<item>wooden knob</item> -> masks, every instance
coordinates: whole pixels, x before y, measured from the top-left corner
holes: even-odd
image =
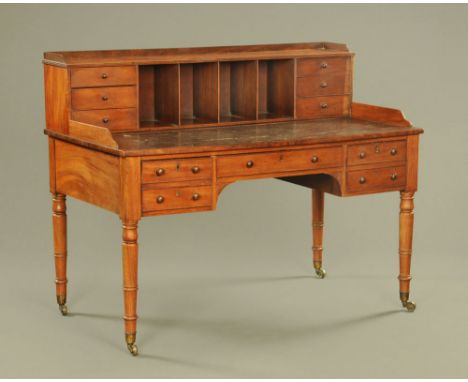
[[[160,168],[155,171],[155,172],[157,176],[160,176],[164,175],[165,171],[164,168]]]
[[[311,158],[311,162],[313,163],[317,163],[319,160],[320,159],[316,156],[314,156]]]
[[[327,82],[324,81],[320,83],[320,87],[322,88],[326,88],[328,86]]]
[[[102,122],[106,124],[109,122],[109,118],[105,117],[103,119],[102,117]]]
[[[360,176],[359,183],[362,184],[366,183],[366,178],[362,176],[361,178]]]
[[[397,149],[396,148],[392,148],[390,152],[391,155],[393,156],[397,154]]]
[[[200,167],[196,166],[193,166],[191,170],[193,174],[196,174],[200,172]]]
[[[363,159],[366,157],[366,153],[365,152],[361,152],[359,155],[360,158]]]
[[[199,200],[200,199],[200,195],[198,193],[194,193],[192,196],[192,200],[195,201]]]
[[[165,199],[164,197],[160,195],[161,196],[158,196],[156,200],[158,204],[159,204],[163,203]]]
[[[328,67],[328,63],[326,62],[322,62],[320,65],[321,68],[324,69]]]
[[[324,102],[322,102],[321,104],[320,102],[320,107],[323,109],[327,109],[328,108],[328,104]]]
[[[102,73],[101,76],[102,79],[107,79],[108,77],[107,73]]]
[[[390,178],[391,178],[392,181],[395,181],[397,178],[397,174],[395,173],[393,173]]]
[[[106,95],[104,95],[100,98],[104,101],[107,101],[108,100],[108,96]]]
[[[246,163],[246,167],[248,168],[252,168],[254,166],[254,162],[250,160]]]

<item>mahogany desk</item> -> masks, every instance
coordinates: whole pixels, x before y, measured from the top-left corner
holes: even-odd
[[[122,246],[125,338],[130,353],[136,355],[138,224],[141,217],[213,210],[224,187],[235,181],[262,178],[276,178],[312,189],[313,266],[319,278],[325,277],[322,261],[324,193],[348,196],[394,191],[400,191],[399,289],[401,302],[408,311],[414,311],[416,305],[409,301],[410,268],[413,224],[413,198],[417,187],[419,134],[424,130],[413,127],[398,110],[352,102],[353,55],[344,44],[328,43],[294,44],[199,48],[73,52],[50,52],[44,54],[46,121],[46,133],[49,138],[50,187],[53,198],[53,221],[57,300],[62,314],[67,315],[66,299],[67,283],[66,270],[67,250],[66,195],[76,198],[117,213],[122,222]]]

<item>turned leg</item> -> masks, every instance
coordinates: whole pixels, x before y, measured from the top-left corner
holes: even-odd
[[[323,227],[324,205],[324,192],[314,189],[312,192],[312,213],[313,217],[312,220],[313,242],[313,263],[316,273],[319,278],[325,278],[326,272],[322,267],[322,253],[323,249],[322,245],[323,239]]]
[[[412,246],[413,226],[414,216],[413,212],[414,208],[414,192],[400,192],[400,206],[399,229],[399,249],[400,271],[398,279],[399,279],[400,297],[403,306],[410,312],[414,311],[416,307],[415,303],[409,301],[409,290],[411,277],[410,272],[411,264]]]
[[[138,349],[135,343],[136,339],[136,332],[137,316],[136,312],[137,304],[137,297],[138,255],[138,246],[137,241],[138,235],[136,223],[125,223],[124,221],[123,225],[122,240],[123,238],[122,249],[123,279],[124,305],[125,336],[128,349],[134,356],[138,354]]]
[[[55,270],[56,274],[56,296],[58,305],[63,316],[68,314],[66,303],[67,293],[67,277],[66,273],[67,263],[67,227],[66,204],[66,196],[62,194],[53,194],[53,225],[54,247]]]

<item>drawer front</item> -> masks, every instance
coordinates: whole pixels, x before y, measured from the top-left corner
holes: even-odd
[[[142,183],[150,183],[174,181],[190,181],[211,179],[212,175],[212,158],[203,158],[178,159],[174,160],[166,160],[144,161],[142,164]]]
[[[70,78],[71,88],[119,85],[136,85],[136,68],[133,66],[126,66],[124,67],[108,67],[86,68],[77,68],[71,69],[71,80]]]
[[[157,189],[153,190],[149,189],[144,190],[142,196],[142,206],[143,212],[168,210],[177,209],[187,209],[201,207],[209,207],[212,203],[212,190],[211,186],[195,186],[191,187],[183,187],[177,188]]]
[[[106,127],[113,131],[132,129],[137,128],[137,115],[136,108],[129,108],[125,109],[112,109],[80,111],[73,111],[70,117],[74,120],[85,123],[95,125]]]
[[[297,77],[314,76],[319,76],[326,75],[332,77],[337,75],[342,76],[349,75],[350,71],[350,58],[327,58],[326,57],[322,58],[298,59],[297,64]]]
[[[314,118],[337,117],[348,115],[350,106],[350,96],[331,96],[329,97],[297,98],[296,113],[298,118]]]
[[[317,76],[301,77],[297,78],[297,97],[309,97],[329,95],[335,95],[350,94],[351,89],[350,88],[349,81],[345,81],[345,73],[337,73],[332,75],[326,74]]]
[[[347,164],[354,165],[372,163],[398,161],[402,161],[406,160],[406,140],[377,142],[353,145],[348,146]]]
[[[72,89],[71,98],[72,109],[77,110],[88,110],[114,108],[131,108],[136,107],[137,100],[136,95],[136,88],[133,86],[125,86],[123,87],[113,87],[91,88]]]
[[[248,175],[270,174],[280,172],[308,170],[340,166],[343,164],[343,150],[341,146],[339,147],[332,147],[303,150],[283,151],[268,153],[235,155],[218,157],[217,162],[217,173],[219,177],[237,176],[241,175],[250,176]]]
[[[398,166],[394,167],[382,168],[366,170],[358,170],[348,171],[347,176],[347,191],[351,193],[361,193],[399,189],[405,185],[406,181],[406,166]]]

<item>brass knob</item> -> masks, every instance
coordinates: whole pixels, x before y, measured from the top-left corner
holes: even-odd
[[[324,109],[328,108],[328,104],[324,102],[322,102],[321,104],[320,102],[320,106],[323,110]]]
[[[161,176],[164,175],[165,171],[163,168],[158,168],[160,169],[156,170],[156,172],[155,172],[157,176]]]
[[[246,163],[246,167],[248,168],[252,168],[254,166],[254,162],[251,160],[250,160]]]
[[[322,62],[320,66],[323,70],[324,69],[328,67],[328,66],[327,62]]]
[[[320,83],[320,87],[322,88],[326,88],[328,86],[327,82],[324,81]]]
[[[192,200],[195,201],[199,200],[200,199],[200,195],[198,193],[194,193],[192,196]]]
[[[165,198],[164,197],[160,195],[161,196],[158,196],[156,200],[158,204],[159,204],[163,203]]]
[[[311,162],[313,163],[317,163],[319,160],[320,159],[316,156],[314,156],[311,158]]]
[[[390,152],[391,155],[393,156],[397,154],[397,150],[398,149],[392,148]]]
[[[108,77],[107,73],[102,73],[101,78],[103,79],[107,79]]]
[[[104,95],[100,98],[104,101],[107,101],[108,100],[108,96],[106,95]]]
[[[366,157],[366,153],[365,152],[361,152],[359,155],[360,158],[363,159]]]
[[[361,178],[360,176],[359,183],[362,184],[366,183],[366,178],[362,176]]]
[[[193,166],[191,170],[193,174],[196,174],[200,172],[200,168],[197,166]]]
[[[391,178],[392,181],[395,181],[397,178],[397,174],[395,173],[393,173],[390,178]]]
[[[109,118],[105,117],[103,119],[102,117],[102,122],[106,124],[109,122]]]

